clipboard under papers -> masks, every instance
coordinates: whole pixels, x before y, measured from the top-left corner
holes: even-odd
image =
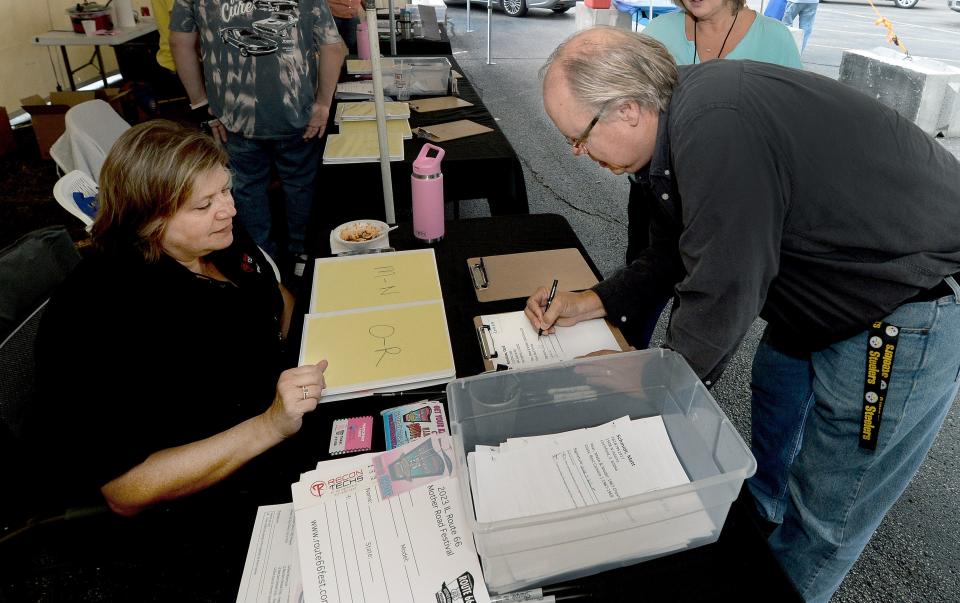
[[[477,299],[482,302],[528,297],[540,286],[549,287],[554,278],[559,280],[559,291],[577,291],[587,289],[598,283],[598,280],[577,248],[563,248],[550,250],[469,258],[467,262]]]
[[[486,371],[545,366],[570,360],[603,349],[624,351],[630,348],[620,331],[602,318],[584,321],[570,327],[558,327],[555,333],[539,336],[522,311],[476,316],[473,321]]]

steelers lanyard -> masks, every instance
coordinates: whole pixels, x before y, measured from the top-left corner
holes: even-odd
[[[881,321],[872,323],[869,333],[866,358],[862,415],[859,447],[873,451],[876,447],[885,400],[889,387],[896,348],[899,335],[899,327]]]

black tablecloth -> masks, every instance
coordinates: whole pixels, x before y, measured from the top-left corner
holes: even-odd
[[[363,398],[321,404],[305,417],[301,433],[257,458],[236,477],[229,495],[205,492],[131,520],[105,514],[41,527],[1,545],[0,601],[76,601],[80,600],[155,601],[222,601],[236,598],[257,505],[290,502],[290,484],[321,460],[329,459],[328,447],[333,419],[369,415],[379,418],[380,410],[430,397],[444,399],[435,392],[412,391],[401,395]],[[573,581],[595,601],[799,601],[799,597],[775,561],[750,513],[751,500],[745,489],[732,506],[717,543]],[[472,320],[474,315],[522,309],[524,298],[480,304],[475,297],[466,261],[469,257],[577,246],[597,273],[568,222],[561,216],[537,214],[463,220],[449,223],[445,240],[434,246],[458,377],[475,374],[483,368]],[[398,249],[421,248],[408,223],[391,233],[391,244]],[[383,429],[375,422],[373,450],[385,449]]]
[[[452,51],[451,44],[444,24],[439,22],[440,40],[430,40],[423,38],[413,38],[406,40],[402,39],[398,36],[396,41],[397,45],[397,56],[447,55],[451,55]],[[389,37],[386,38],[381,35],[380,44],[380,51],[382,55],[391,57]]]
[[[411,128],[468,119],[491,128],[492,132],[438,144],[446,151],[441,167],[444,177],[444,198],[448,203],[460,200],[486,198],[492,215],[526,214],[529,210],[523,173],[518,156],[466,77],[459,81],[459,97],[472,103],[471,107],[423,113],[411,112],[410,122]],[[384,219],[382,184],[379,163],[321,165],[318,171],[317,196],[307,239],[318,243],[308,251],[321,256],[329,252],[329,242],[322,235],[343,222],[361,218]],[[409,221],[411,209],[411,184],[412,164],[426,140],[418,138],[404,142],[404,160],[391,163],[395,212],[398,221]],[[336,110],[334,106],[327,132],[335,133],[337,129],[332,120]],[[453,68],[462,74],[462,70],[452,56],[447,56]]]

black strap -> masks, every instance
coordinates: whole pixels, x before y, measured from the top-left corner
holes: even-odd
[[[871,324],[867,345],[862,416],[859,446],[864,449],[875,450],[880,428],[886,394],[890,385],[892,370],[900,329],[894,325],[880,321]]]

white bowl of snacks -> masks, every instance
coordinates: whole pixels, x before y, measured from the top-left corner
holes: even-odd
[[[345,223],[337,227],[334,231],[336,241],[350,249],[360,249],[372,247],[383,241],[387,238],[390,228],[384,221],[365,219]]]

